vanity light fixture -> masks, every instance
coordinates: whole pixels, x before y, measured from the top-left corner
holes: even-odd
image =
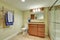
[[[25,2],[25,0],[20,0],[23,2]]]
[[[40,9],[38,8],[34,9],[33,8],[33,12],[40,12]]]

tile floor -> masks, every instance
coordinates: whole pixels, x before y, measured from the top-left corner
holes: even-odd
[[[8,39],[10,40],[49,40],[49,38],[48,37],[44,38],[37,37],[26,34],[27,35],[17,34],[19,35],[12,37],[14,38]]]

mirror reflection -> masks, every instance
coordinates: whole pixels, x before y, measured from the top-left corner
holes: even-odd
[[[43,12],[37,12],[33,13],[35,14],[35,19],[44,19],[44,15]]]

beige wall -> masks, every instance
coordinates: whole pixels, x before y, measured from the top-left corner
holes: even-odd
[[[46,8],[44,9],[45,17],[45,31],[46,33],[44,34],[48,35],[48,11],[49,13],[48,8]]]
[[[28,18],[30,18],[30,11],[24,11],[23,16],[24,14],[23,18],[24,16],[24,25],[27,25],[28,23]]]
[[[14,25],[13,25],[8,28],[1,28],[0,31],[0,40],[2,40],[10,36],[15,34],[16,33],[20,32],[21,31],[20,28],[22,27],[23,23],[23,16],[22,12],[18,9],[14,7],[13,7],[10,5],[9,5],[6,3],[0,1],[0,9],[3,5],[4,7],[5,8],[9,10],[13,10],[14,12]],[[2,25],[2,27],[3,27],[3,26]]]

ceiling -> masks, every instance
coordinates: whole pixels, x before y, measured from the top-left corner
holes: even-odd
[[[21,2],[21,0],[0,0],[2,2],[8,3],[8,4],[21,10],[27,10],[35,8],[47,7],[52,5],[56,0],[26,0],[25,2]],[[56,3],[56,5],[60,5],[60,0]]]

